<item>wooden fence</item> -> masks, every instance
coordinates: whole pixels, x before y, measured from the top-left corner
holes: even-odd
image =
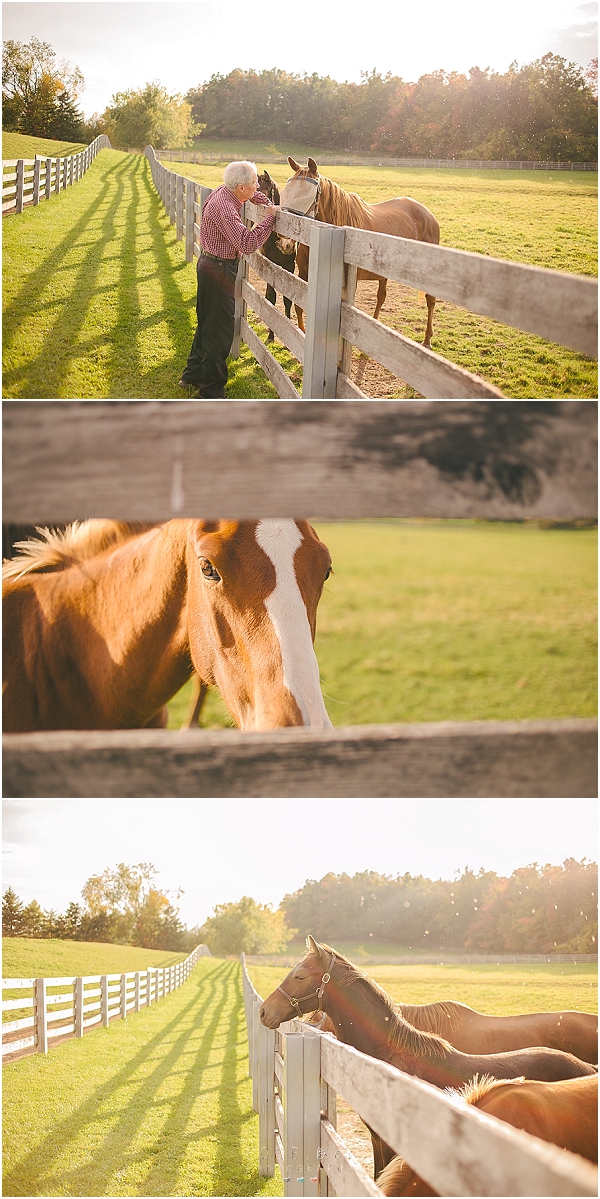
[[[358,268],[363,268],[511,326],[595,357],[597,352],[597,281],[586,277],[521,264],[393,236],[347,227],[341,228],[280,211],[275,226],[278,233],[311,247],[308,283],[256,253],[241,257],[236,288],[236,322],[231,354],[238,357],[240,338],[247,344],[281,398],[300,398],[293,381],[248,322],[248,308],[269,327],[303,367],[302,398],[368,398],[350,379],[352,347],[356,347],[428,398],[503,398],[499,389],[361,311],[354,303]],[[200,252],[200,227],[202,207],[211,190],[162,166],[150,145],[146,149],[156,187],[179,239],[185,236],[186,258],[190,263]],[[248,280],[248,267],[306,311],[306,334],[265,299]],[[261,209],[247,202],[243,212],[248,224],[264,219]]]
[[[424,167],[458,169],[554,170],[561,171],[588,171],[597,172],[598,162],[543,162],[531,160],[475,160],[449,159],[381,157],[370,155],[355,155],[352,151],[336,153],[318,151],[317,156],[321,165],[362,165],[384,167]],[[186,162],[200,164],[218,163],[223,161],[223,153],[218,151],[157,150],[156,157],[162,161]],[[260,162],[287,164],[287,157],[284,153],[267,152],[260,157]]]
[[[45,1054],[52,1047],[71,1037],[82,1037],[85,1032],[95,1027],[108,1027],[112,1020],[126,1019],[129,1012],[135,1012],[164,998],[186,981],[201,956],[210,953],[206,945],[200,945],[183,961],[170,967],[160,968],[149,967],[144,971],[129,972],[79,977],[2,979],[2,990],[11,993],[9,998],[2,998],[3,1021],[5,1012],[27,1013],[2,1023],[2,1059],[9,1061],[36,1052]]]
[[[383,1194],[353,1155],[336,1130],[336,1099],[339,1094],[438,1194],[460,1196],[554,1196],[597,1195],[598,1170],[587,1161],[482,1113],[438,1089],[358,1051],[294,1018],[274,1032],[260,1024],[259,1013],[262,1000],[249,978],[242,953],[244,995],[249,1047],[249,1071],[253,1084],[253,1106],[259,1117],[259,1168],[261,1176],[272,1177],[277,1164],[282,1174],[285,1196],[343,1195],[348,1197]]]
[[[563,520],[591,519],[597,512],[596,437],[597,405],[593,402],[370,402],[8,401],[3,405],[5,521],[17,524],[59,524],[92,516],[158,522],[175,516],[211,519],[437,517]],[[321,731],[297,728],[250,734],[229,730],[171,733],[161,730],[22,733],[4,737],[4,797],[266,797],[460,797],[576,797],[597,795],[595,721],[568,719],[544,721],[484,721],[349,727]]]
[[[41,199],[49,199],[82,178],[100,150],[104,148],[110,148],[111,144],[107,136],[103,134],[97,137],[92,143],[79,153],[62,157],[50,157],[37,156],[33,159],[4,160],[2,182],[2,213],[22,213],[26,204],[38,205]]]

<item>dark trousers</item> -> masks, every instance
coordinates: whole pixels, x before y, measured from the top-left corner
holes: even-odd
[[[226,360],[232,344],[234,328],[235,286],[238,265],[237,260],[216,259],[200,255],[197,266],[198,285],[196,307],[198,325],[185,369],[182,375],[182,381],[197,388],[204,398],[223,398],[227,375]]]

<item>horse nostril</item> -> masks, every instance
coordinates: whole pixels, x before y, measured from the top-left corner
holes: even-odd
[[[259,1017],[262,1022],[263,1020],[265,1012],[264,1004],[259,1010]]]

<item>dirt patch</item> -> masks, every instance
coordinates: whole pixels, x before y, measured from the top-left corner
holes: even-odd
[[[373,1157],[371,1137],[366,1127],[358,1115],[345,1100],[338,1096],[337,1103],[337,1131],[342,1139],[357,1159],[366,1170],[370,1177],[373,1177]]]

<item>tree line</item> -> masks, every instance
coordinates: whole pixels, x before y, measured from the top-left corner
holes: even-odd
[[[64,914],[43,910],[36,900],[25,906],[10,886],[3,895],[2,916],[3,937],[52,938],[122,944],[154,949],[178,951],[192,950],[199,941],[195,930],[188,931],[181,922],[178,910],[169,894],[158,889],[155,883],[156,868],[145,862],[131,867],[121,863],[114,868],[89,877],[82,890],[83,904],[71,901]]]
[[[327,76],[289,73],[275,68],[259,72],[236,69],[226,75],[216,74],[184,95],[172,95],[157,81],[115,94],[106,109],[85,121],[77,103],[84,82],[81,70],[64,61],[58,62],[51,45],[33,37],[28,44],[10,40],[3,44],[3,128],[46,138],[88,141],[105,132],[117,149],[142,148],[150,142],[156,149],[202,147],[203,139],[244,139],[278,143],[277,149],[299,142],[318,148],[404,157],[503,159],[550,161],[589,161],[597,158],[597,58],[585,70],[552,52],[520,68],[515,61],[504,74],[474,66],[465,74],[436,70],[410,83],[390,73],[362,72],[360,82],[339,82]]]
[[[520,67],[514,62],[504,74],[473,66],[467,74],[437,70],[411,83],[389,73],[363,72],[360,83],[340,82],[314,74],[292,74],[276,69],[259,72],[235,70],[226,75],[217,74],[186,94],[195,121],[205,126],[203,137],[294,141],[328,149],[339,148],[405,157],[500,159],[564,161],[594,160],[597,155],[597,59],[586,70],[556,54],[548,53],[532,63]]]

